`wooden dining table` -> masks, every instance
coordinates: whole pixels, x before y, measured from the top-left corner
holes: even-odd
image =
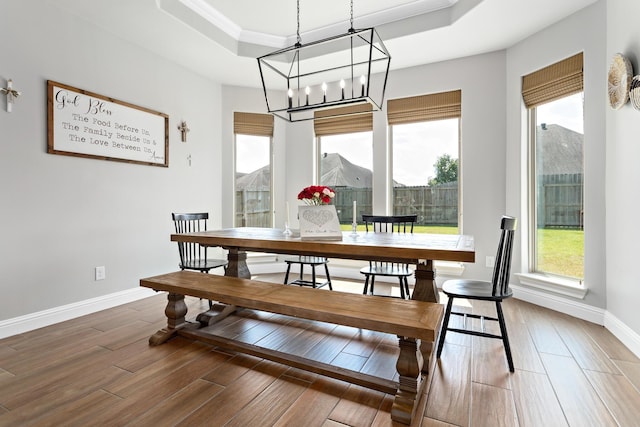
[[[280,229],[249,227],[240,227],[171,235],[171,240],[178,242],[196,242],[207,247],[220,247],[228,250],[228,265],[225,275],[251,279],[251,274],[246,262],[248,252],[257,252],[281,254],[319,256],[333,258],[359,260],[396,261],[416,265],[414,290],[411,299],[433,302],[439,302],[439,295],[436,287],[434,261],[475,262],[475,252],[473,236],[463,235],[412,233],[343,232],[342,240],[304,240],[295,232],[289,236]]]
[[[371,260],[407,263],[416,265],[414,290],[411,297],[414,301],[391,300],[387,298],[360,295],[351,303],[365,305],[388,300],[384,307],[397,306],[393,313],[402,313],[412,305],[426,304],[412,320],[422,319],[439,299],[435,279],[434,261],[475,262],[474,240],[472,236],[412,233],[344,232],[341,240],[304,240],[296,233],[288,234],[279,229],[242,227],[171,235],[171,240],[178,242],[195,242],[207,247],[220,247],[228,250],[228,264],[225,275],[251,280],[251,274],[246,262],[248,251],[278,254],[301,255],[358,260]],[[417,335],[410,337],[398,336],[400,348],[396,366],[400,380],[389,389],[377,388],[378,380],[368,379],[367,386],[395,394],[394,404],[391,413],[393,420],[411,424],[423,386],[429,382],[423,380],[429,373],[438,326],[435,322],[430,328],[435,339],[416,339]],[[363,375],[358,372],[352,372],[345,376],[342,368],[327,366],[316,361],[263,349],[254,345],[242,345],[242,352],[251,350],[251,354],[288,364],[295,362],[292,366],[309,370],[353,382]],[[197,319],[202,328],[196,336],[204,337],[211,325],[235,312],[238,307],[217,303],[211,309],[198,315]],[[169,318],[176,317],[177,310],[172,303],[170,294],[166,313]],[[309,297],[309,289],[295,289],[295,291],[304,291],[305,295],[300,297],[303,301],[315,300]],[[163,342],[171,332],[169,328],[158,332]],[[364,325],[368,319],[357,319],[357,325]],[[274,312],[287,314],[288,310],[279,309]],[[381,311],[375,310],[373,317],[380,316]],[[350,314],[361,311],[359,306]],[[175,326],[170,318],[168,326]],[[334,376],[337,369],[341,376]],[[187,309],[183,307],[182,317]],[[297,305],[302,303],[294,298]],[[331,292],[332,297],[338,294]],[[299,308],[295,313],[301,313]]]

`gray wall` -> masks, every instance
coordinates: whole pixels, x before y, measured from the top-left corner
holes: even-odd
[[[606,163],[607,205],[606,232],[607,308],[611,314],[620,320],[635,332],[640,334],[640,317],[638,313],[637,303],[640,299],[640,291],[639,280],[635,270],[638,260],[638,242],[640,242],[640,229],[634,225],[634,217],[630,217],[640,206],[640,201],[636,184],[640,185],[640,169],[637,164],[640,157],[640,113],[628,103],[619,110],[613,110],[607,107],[606,118],[607,128]],[[606,14],[607,18],[606,63],[602,65],[606,72],[613,54],[620,52],[629,58],[637,75],[640,69],[640,27],[637,20],[640,15],[640,2],[633,0],[607,2]]]
[[[139,278],[176,269],[177,249],[168,236],[173,226],[170,217],[172,211],[202,210],[213,213],[213,226],[219,226],[221,205],[220,154],[220,86],[179,66],[62,12],[44,0],[16,1],[2,2],[3,23],[0,27],[0,83],[4,87],[7,78],[13,78],[15,87],[23,93],[10,114],[6,112],[3,95],[0,104],[0,223],[4,225],[0,247],[0,320],[27,314],[137,287]],[[70,85],[169,114],[169,168],[164,168],[47,154],[46,79]],[[177,124],[186,119],[191,130],[186,144],[181,142]],[[94,266],[106,266],[106,281],[94,281]],[[191,167],[186,159],[189,154],[192,158]]]

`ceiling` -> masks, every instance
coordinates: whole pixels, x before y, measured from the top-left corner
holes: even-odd
[[[225,84],[255,87],[260,85],[256,57],[274,50],[294,44],[296,40],[296,0],[47,0],[50,4],[106,30],[126,40],[174,61],[204,76]],[[505,49],[536,32],[595,2],[594,0],[353,0],[354,28],[375,27],[391,55],[391,69],[397,69]],[[303,44],[328,36],[346,33],[350,23],[350,0],[300,0],[300,31]]]

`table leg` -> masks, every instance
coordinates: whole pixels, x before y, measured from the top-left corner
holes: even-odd
[[[417,263],[415,274],[416,281],[412,297],[412,299],[416,300],[439,303],[439,295],[435,279],[436,273],[432,259]],[[431,362],[431,356],[433,353],[434,343],[423,340],[420,349],[424,360],[423,371],[424,374],[428,374],[428,370]]]
[[[391,420],[410,425],[413,420],[424,382],[421,373],[424,363],[421,352],[417,350],[420,346],[420,340],[404,337],[399,337],[400,352],[396,366],[399,377],[398,389],[391,410]]]
[[[237,277],[251,279],[251,274],[246,263],[247,256],[246,251],[240,250],[237,248],[228,248],[228,264],[225,272],[225,276]],[[225,318],[236,311],[237,306],[219,303],[215,303],[208,311],[201,313],[197,316],[197,321],[204,327],[209,326]]]
[[[187,311],[187,307],[184,301],[184,295],[169,293],[167,296],[168,302],[165,310],[165,314],[167,318],[167,327],[160,330],[150,337],[149,342],[150,345],[158,345],[163,343],[175,336],[178,330],[190,324],[185,319]]]
[[[423,262],[419,262],[416,268],[415,275],[416,281],[413,294],[411,299],[431,302],[439,302],[439,295],[435,279],[436,273],[432,260],[428,260]]]
[[[237,248],[228,248],[228,265],[226,269],[225,275],[230,276],[251,279],[251,274],[246,263],[247,256],[246,251],[240,250]]]

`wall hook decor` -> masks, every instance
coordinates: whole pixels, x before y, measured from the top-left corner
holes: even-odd
[[[182,121],[178,127],[178,129],[181,133],[181,141],[183,142],[187,142],[187,132],[191,131],[190,130],[187,125],[186,121]]]
[[[12,112],[12,106],[16,98],[18,98],[22,93],[18,91],[13,88],[13,83],[11,79],[7,79],[7,88],[0,88],[0,93],[7,95],[7,112]]]

